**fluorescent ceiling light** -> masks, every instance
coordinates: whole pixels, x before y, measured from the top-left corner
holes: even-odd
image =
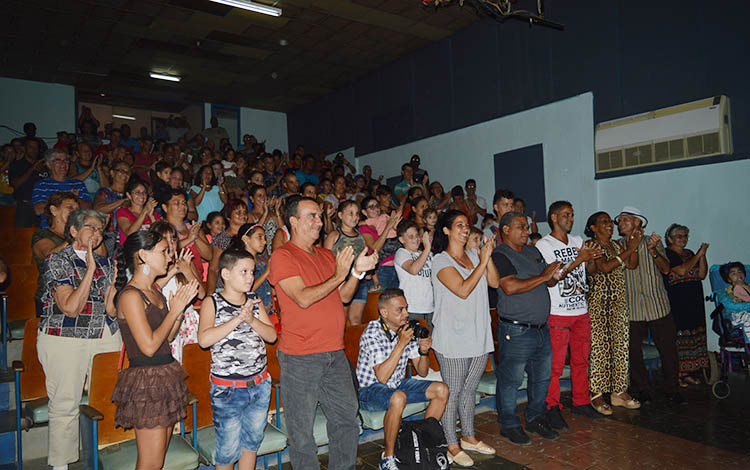
[[[210,0],[214,2],[247,10],[277,17],[282,15],[282,9],[254,2],[249,0]]]
[[[136,118],[132,116],[116,114],[113,114],[112,117],[117,118],[128,120],[136,120]]]
[[[179,82],[181,79],[181,77],[173,75],[164,74],[152,72],[149,73],[150,77],[152,78],[164,80],[171,81]]]

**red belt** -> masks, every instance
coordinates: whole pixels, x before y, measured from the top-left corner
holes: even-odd
[[[211,382],[216,385],[223,386],[238,388],[251,388],[258,385],[271,376],[266,368],[264,371],[254,376],[250,379],[246,380],[236,380],[219,378],[212,375],[210,377]]]

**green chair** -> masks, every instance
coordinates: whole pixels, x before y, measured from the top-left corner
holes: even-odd
[[[113,425],[116,405],[110,400],[117,378],[121,352],[109,352],[95,355],[89,382],[89,405],[80,405],[81,416],[80,423],[83,450],[82,457],[84,468],[96,470],[102,469],[113,470],[132,468],[137,456],[137,450],[134,430],[124,430]],[[163,470],[186,470],[198,468],[199,463],[199,454],[184,437],[184,423],[181,422],[181,433],[172,437],[166,454]],[[193,407],[194,416],[197,399],[194,394],[189,394],[188,404]]]
[[[381,411],[371,411],[360,409],[360,413],[362,417],[363,427],[367,429],[376,430],[382,429],[384,426],[384,419],[386,412],[385,410]],[[421,402],[419,403],[410,403],[406,405],[402,414],[402,418],[406,418],[413,415],[420,413],[426,410],[430,402]]]
[[[203,349],[197,344],[188,344],[183,349],[183,367],[188,374],[187,383],[188,387],[197,397],[199,401],[193,411],[193,415],[186,420],[186,431],[191,433],[193,440],[193,447],[197,449],[203,461],[215,466],[216,433],[213,425],[212,410],[210,403],[210,383],[208,379],[210,371],[211,354],[209,350]],[[286,435],[279,430],[277,425],[268,424],[265,430],[264,437],[256,455],[264,457],[264,467],[268,467],[268,455],[276,452],[278,469],[281,467],[281,452],[286,448],[287,442]],[[271,365],[276,361],[275,349],[274,345],[267,345],[267,356],[269,363],[269,370],[273,369]],[[272,392],[272,403],[275,409],[278,400],[274,401]],[[274,394],[278,395],[278,389],[276,389]],[[197,427],[197,433],[192,432]]]
[[[279,453],[285,449],[287,445],[287,436],[271,424],[267,424],[264,434],[263,440],[257,452],[257,456],[263,456],[266,469],[267,467],[267,460],[266,460],[268,454]],[[197,449],[203,459],[211,465],[215,465],[216,434],[214,426],[210,426],[199,429],[197,435]]]

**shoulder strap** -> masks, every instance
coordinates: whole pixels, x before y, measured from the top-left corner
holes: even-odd
[[[146,304],[146,305],[150,305],[151,303],[147,296],[139,289],[131,285],[127,285],[122,289],[121,293],[126,291],[129,290],[135,290],[140,295],[142,299]]]

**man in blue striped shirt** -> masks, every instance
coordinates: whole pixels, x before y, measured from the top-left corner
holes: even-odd
[[[45,228],[50,227],[43,214],[45,205],[48,198],[54,193],[64,191],[70,191],[77,195],[79,199],[79,204],[81,208],[92,208],[92,201],[84,183],[82,181],[67,177],[70,164],[69,155],[62,149],[53,149],[48,150],[45,154],[45,161],[50,173],[50,177],[37,181],[34,185],[32,193],[32,203],[35,213],[41,216],[41,228]]]

